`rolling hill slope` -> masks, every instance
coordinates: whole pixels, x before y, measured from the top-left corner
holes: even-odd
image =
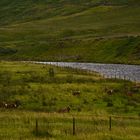
[[[93,62],[120,63],[140,64],[140,0],[12,0],[1,0],[0,3],[0,59],[9,60],[31,60],[54,61],[70,61]]]

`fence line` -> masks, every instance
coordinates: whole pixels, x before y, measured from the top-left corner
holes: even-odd
[[[88,115],[86,116],[82,115],[78,116],[75,115],[69,116],[63,114],[62,116],[47,117],[43,117],[37,116],[33,118],[28,118],[28,117],[19,119],[19,118],[14,119],[14,117],[8,119],[8,121],[7,122],[7,118],[5,118],[6,122],[4,122],[4,119],[0,119],[0,130],[4,130],[8,132],[4,133],[0,133],[0,137],[2,137],[6,134],[9,133],[8,129],[9,127],[15,129],[20,130],[22,133],[22,129],[27,128],[30,130],[34,132],[35,136],[39,136],[42,135],[42,131],[46,134],[50,134],[46,131],[51,131],[52,129],[56,129],[62,131],[62,133],[75,136],[80,135],[80,133],[88,133],[90,134],[98,132],[111,132],[116,129],[125,128],[131,127],[132,123],[131,125],[132,121],[134,123],[133,125],[137,127],[140,125],[140,117],[126,116],[117,116],[113,115],[109,116]],[[125,131],[128,131],[128,129],[125,129]],[[8,125],[3,125],[6,124]]]

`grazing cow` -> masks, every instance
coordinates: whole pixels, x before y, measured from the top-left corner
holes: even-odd
[[[138,83],[136,83],[135,87],[140,88],[140,84]]]
[[[72,95],[74,96],[78,96],[82,93],[79,91],[72,91]]]
[[[5,103],[5,108],[10,108],[8,109],[13,108],[17,108],[19,106],[17,104],[13,103]]]
[[[70,111],[70,107],[68,107],[58,110],[58,113],[69,113]]]
[[[12,109],[13,108],[19,108],[17,107],[21,104],[20,103],[16,101],[17,102],[10,102],[12,103],[6,102],[1,102],[0,104],[0,108]]]
[[[111,89],[107,91],[108,96],[109,95],[112,95],[114,91],[115,90]]]
[[[0,108],[4,108],[5,106],[5,102],[0,102]]]
[[[126,96],[128,96],[132,97],[133,95],[134,94],[130,92],[126,94],[128,95]]]
[[[133,86],[131,90],[131,91],[137,93],[135,92],[139,92],[140,88],[140,84],[137,84]]]

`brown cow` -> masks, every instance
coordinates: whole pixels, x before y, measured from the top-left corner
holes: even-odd
[[[4,108],[8,109],[15,108],[19,108],[17,107],[21,104],[20,103],[16,101],[17,102],[1,102],[0,104],[0,108]]]
[[[69,113],[70,111],[70,107],[65,107],[67,108],[60,109],[59,108],[58,113]]]
[[[115,90],[111,89],[107,91],[108,96],[109,95],[112,95],[114,91]]]
[[[74,96],[78,96],[82,93],[79,91],[72,91],[72,95]]]
[[[133,93],[129,92],[125,95],[132,97],[133,95]]]
[[[5,108],[10,108],[8,109],[13,108],[17,108],[19,106],[17,104],[13,103],[5,103],[4,106],[5,104]]]
[[[0,108],[4,108],[5,106],[5,102],[0,102]]]

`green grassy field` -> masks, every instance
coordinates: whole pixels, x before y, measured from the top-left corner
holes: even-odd
[[[49,0],[44,1],[44,0],[33,1],[29,0],[12,0],[14,1],[6,0],[1,0],[0,3],[0,59],[11,60],[31,60],[54,61],[69,61],[92,62],[117,63],[123,63],[140,64],[140,36],[139,38],[140,32],[140,9],[140,4],[139,0],[79,0],[67,0],[69,1],[61,0],[57,0],[53,1]]]
[[[26,63],[10,62],[1,62],[0,65],[1,69],[0,70],[0,94],[1,102],[12,102],[17,101],[21,103],[20,109],[39,111],[53,112],[57,112],[59,109],[64,108],[69,106],[71,109],[71,111],[80,111],[78,112],[84,111],[93,112],[98,114],[98,112],[108,113],[112,113],[112,112],[121,114],[125,113],[139,115],[140,100],[139,99],[139,87],[133,83],[127,81],[111,79],[104,79],[99,75],[95,73],[91,73],[84,71],[67,68],[54,67],[54,75],[49,73],[52,66]],[[80,91],[80,95],[73,95],[76,91]],[[110,90],[114,90],[113,91],[110,96]],[[129,94],[133,94],[132,98]]]
[[[139,134],[140,129],[139,125],[140,123],[139,119],[140,113],[139,109],[140,107],[140,91],[139,84],[133,83],[132,82],[114,79],[104,79],[99,74],[70,68],[61,68],[47,65],[16,62],[10,62],[0,61],[0,104],[4,102],[8,104],[16,102],[20,103],[19,108],[9,108],[1,107],[0,112],[0,139],[7,140],[31,139],[35,140],[56,139],[64,140],[68,139],[83,140],[87,139],[88,140],[94,139],[101,140],[109,139],[118,140],[138,140],[140,135]],[[76,135],[72,136],[72,118],[76,117]],[[59,110],[67,107],[70,107],[70,113],[59,113]],[[112,116],[112,130],[109,132],[109,116]],[[35,132],[36,120],[38,120],[38,133]],[[80,91],[80,94],[76,95],[72,94],[76,91]],[[109,90],[113,90],[114,91],[110,94]]]
[[[112,128],[110,132],[109,127],[109,116],[105,116],[105,115],[100,116],[85,114],[77,114],[72,113],[68,114],[45,113],[39,112],[38,113],[34,112],[13,111],[7,112],[1,112],[0,115],[0,124],[1,122],[0,131],[0,138],[3,140],[17,140],[21,139],[32,140],[72,140],[70,139],[77,140],[89,140],[93,139],[98,140],[139,140],[140,122],[139,118],[116,117],[116,116],[112,117]],[[75,129],[76,134],[74,136],[73,133],[73,115],[76,119],[75,120]],[[36,127],[36,119],[38,122],[38,126],[36,130]]]
[[[116,79],[105,79],[97,73],[69,68],[63,68],[47,65],[17,62],[0,61],[0,139],[5,140],[82,140],[139,140],[140,124],[140,84]],[[28,60],[51,61],[68,61],[91,62],[114,63],[140,64],[140,0],[11,0],[0,0],[0,60]],[[72,135],[72,120],[74,116],[76,120],[76,136]],[[109,130],[109,116],[112,116],[112,131]],[[60,113],[60,111],[68,107],[70,108],[70,113]],[[19,106],[16,108],[10,105],[17,103]],[[36,120],[38,123],[38,127],[36,127]],[[78,95],[73,94],[78,91]],[[11,106],[6,107],[7,104]]]

